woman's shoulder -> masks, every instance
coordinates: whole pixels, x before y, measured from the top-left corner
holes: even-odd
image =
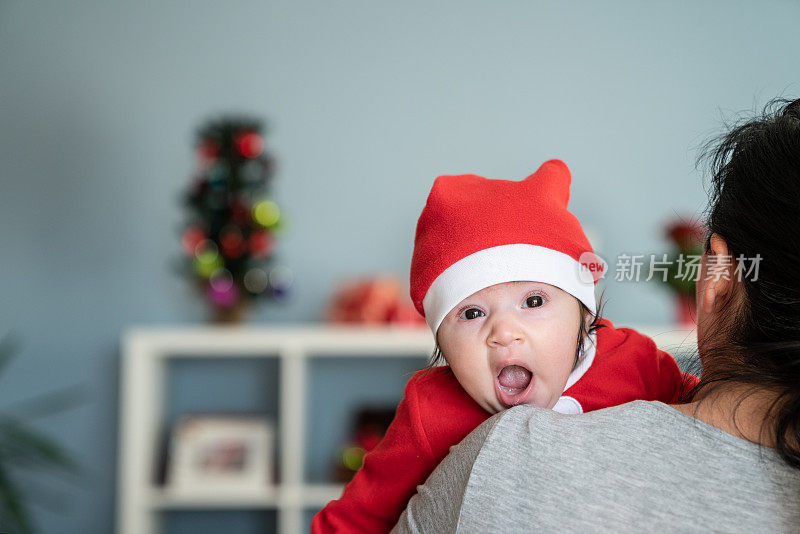
[[[631,444],[641,444],[644,438],[654,449],[664,446],[666,450],[679,449],[712,450],[729,447],[745,455],[772,455],[774,451],[737,437],[685,414],[660,401],[635,400],[630,402],[577,415],[567,415],[534,406],[517,406],[495,416],[499,419],[493,431],[509,436],[521,436],[527,441],[551,441],[563,444],[568,441],[577,446],[586,446],[595,449],[601,444],[607,451],[619,448],[623,450]]]
[[[544,530],[629,530],[633,520],[652,526],[646,530],[658,530],[657,525],[685,525],[687,532],[698,525],[698,513],[705,524],[719,524],[721,530],[730,531],[746,523],[749,530],[764,531],[750,515],[750,509],[772,521],[772,531],[784,531],[787,524],[798,525],[800,510],[796,497],[800,484],[800,471],[789,468],[773,450],[747,442],[701,422],[661,402],[640,400],[583,414],[566,415],[531,406],[517,406],[493,417],[484,429],[489,430],[473,464],[458,523],[466,530],[483,531],[508,519],[506,510],[515,509],[514,522],[532,521]],[[503,507],[486,507],[487,499],[503,494]],[[564,509],[552,507],[556,501],[570,504]],[[564,495],[564,499],[552,499],[553,495]],[[677,489],[665,494],[664,487]],[[603,490],[586,492],[586,487]],[[697,508],[701,502],[707,509]],[[608,512],[598,517],[598,511]]]
[[[570,426],[583,427],[593,425],[602,426],[613,420],[618,422],[642,420],[669,420],[671,416],[686,417],[678,411],[659,401],[635,400],[629,402],[580,414],[564,414],[532,405],[521,405],[510,408],[498,415],[503,416],[509,423],[523,421],[535,421],[537,425],[543,423],[566,427]]]
[[[674,420],[661,407],[679,413],[668,406],[657,401],[634,401],[577,415],[560,413],[535,406],[525,405],[513,407],[495,416],[499,419],[494,430],[509,436],[516,436],[526,441],[545,442],[550,441],[562,443],[572,440],[577,446],[606,440],[619,442],[627,439],[638,440],[640,435],[651,433],[653,426],[666,429],[668,435],[674,435]]]

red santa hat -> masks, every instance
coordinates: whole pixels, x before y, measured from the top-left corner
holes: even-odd
[[[465,298],[482,289],[499,283],[515,281],[535,281],[553,285],[569,293],[585,305],[592,313],[596,312],[594,285],[602,269],[578,220],[567,208],[570,194],[571,173],[563,161],[554,159],[546,162],[534,173],[521,181],[490,179],[475,175],[440,176],[435,180],[417,225],[410,275],[410,293],[416,309],[423,315],[434,334],[449,311]]]

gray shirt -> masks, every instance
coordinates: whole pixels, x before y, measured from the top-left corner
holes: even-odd
[[[775,451],[738,438],[688,416],[660,402],[638,401],[581,415],[565,415],[532,406],[518,406],[491,417],[454,448],[413,497],[393,532],[464,533],[501,532],[748,532],[800,532],[800,470],[788,467]]]

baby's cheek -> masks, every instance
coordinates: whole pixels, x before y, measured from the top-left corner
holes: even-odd
[[[493,383],[486,377],[482,377],[476,374],[472,374],[459,381],[462,386],[472,399],[483,408],[493,414],[497,413],[497,409],[493,407],[494,403],[492,402],[493,396]]]

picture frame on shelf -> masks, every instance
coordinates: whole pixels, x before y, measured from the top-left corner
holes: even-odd
[[[167,467],[166,486],[169,491],[181,493],[204,493],[261,491],[271,486],[274,479],[274,461],[275,425],[268,417],[202,414],[183,416],[173,430],[170,442],[170,459]]]

